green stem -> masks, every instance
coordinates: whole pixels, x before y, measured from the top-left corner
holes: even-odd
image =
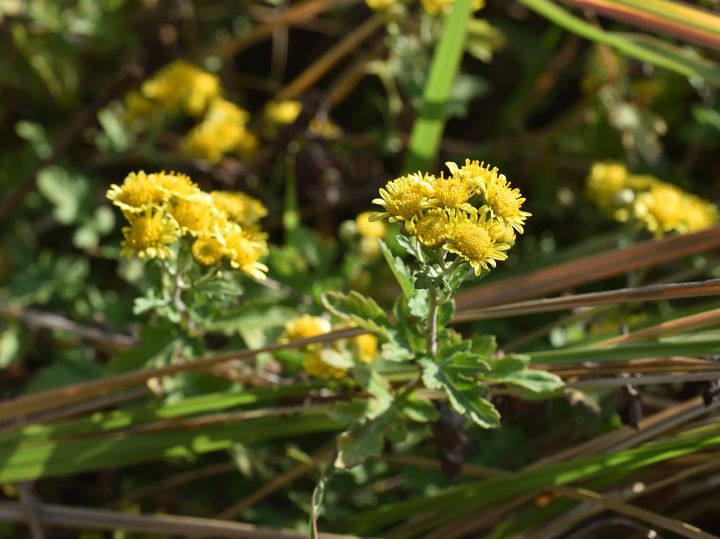
[[[439,305],[437,299],[437,292],[436,288],[433,284],[429,289],[429,303],[430,301],[426,330],[426,345],[427,353],[433,357],[437,355],[437,318]]]

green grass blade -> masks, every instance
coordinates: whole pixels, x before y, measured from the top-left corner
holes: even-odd
[[[667,43],[661,40],[646,36],[629,35],[621,33],[607,32],[575,16],[563,8],[549,0],[517,0],[522,4],[569,31],[593,41],[611,46],[621,53],[656,66],[671,70],[684,76],[702,78],[708,83],[720,87],[720,66]]]
[[[424,90],[422,107],[411,133],[405,167],[406,172],[430,169],[437,154],[446,120],[445,110],[462,58],[468,22],[471,16],[471,0],[457,0],[451,12],[446,19],[442,37],[434,52],[428,78]]]

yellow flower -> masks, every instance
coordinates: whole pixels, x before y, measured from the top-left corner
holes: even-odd
[[[157,183],[168,195],[176,197],[194,197],[202,191],[187,175],[173,172],[166,172],[162,171],[154,174]]]
[[[226,214],[229,219],[236,222],[245,227],[255,224],[267,215],[267,208],[263,205],[261,201],[242,192],[236,191],[211,191],[212,199],[218,209]]]
[[[409,221],[416,215],[432,193],[432,182],[435,177],[428,175],[423,176],[420,172],[413,174],[407,175],[388,182],[385,188],[381,188],[379,192],[382,198],[376,198],[371,202],[383,206],[385,211],[373,214],[373,219],[381,219],[388,216],[390,222],[399,221]]]
[[[212,266],[221,261],[225,253],[223,244],[215,238],[209,237],[202,237],[194,241],[191,251],[194,259],[200,264],[204,266]]]
[[[455,3],[455,0],[421,0],[421,4],[424,10],[429,14],[435,16],[444,13],[448,13]],[[483,8],[485,4],[485,0],[473,0],[472,5],[472,10],[477,11]]]
[[[347,374],[347,370],[335,367],[324,361],[321,355],[322,350],[318,349],[315,349],[307,352],[303,365],[303,368],[308,375],[319,378],[328,379],[332,379],[341,378]]]
[[[368,7],[374,10],[384,10],[398,2],[396,0],[365,0]]]
[[[433,248],[442,245],[448,238],[451,235],[453,226],[450,215],[447,210],[434,208],[417,215],[413,220],[413,232],[420,243],[427,247]]]
[[[352,344],[357,351],[357,355],[360,360],[366,363],[368,363],[372,361],[376,355],[378,342],[376,336],[371,334],[363,334],[354,338]]]
[[[472,266],[477,277],[484,271],[496,266],[496,261],[507,259],[507,255],[502,251],[508,250],[510,246],[505,243],[499,243],[495,240],[501,231],[498,223],[488,220],[486,215],[476,213],[468,216],[463,215],[453,222],[453,227],[451,235],[448,241],[443,247],[450,252],[454,253],[463,258]]]
[[[253,146],[252,141],[248,142],[250,135],[246,127],[249,115],[245,110],[224,99],[213,99],[202,122],[194,127],[183,139],[183,149],[194,157],[207,160],[214,163],[219,162],[226,153],[247,149]]]
[[[493,218],[501,222],[508,223],[518,232],[523,233],[523,226],[527,217],[532,215],[528,212],[522,211],[521,206],[526,200],[517,188],[513,189],[502,173],[493,181],[485,183],[482,187],[486,207]]]
[[[121,185],[112,184],[105,196],[125,212],[130,214],[144,212],[147,210],[160,207],[168,198],[167,194],[158,183],[156,174],[147,174],[143,171],[130,173],[125,179]]]
[[[136,253],[140,258],[156,258],[163,259],[172,255],[168,246],[176,241],[178,237],[178,231],[175,222],[167,217],[163,211],[146,210],[143,214],[133,215],[129,218],[129,226],[122,229],[125,240],[122,243],[121,255],[129,257]]]
[[[460,170],[455,163],[450,162],[446,164],[452,172],[452,176],[448,178],[432,178],[432,186],[433,190],[428,204],[434,207],[443,208],[457,209],[461,208],[470,212],[472,208],[468,202],[478,191],[478,184],[470,179],[469,175]]]
[[[284,331],[280,338],[280,342],[286,342],[303,339],[329,333],[332,328],[330,322],[324,318],[310,315],[304,315],[289,321],[285,324]]]
[[[142,95],[159,103],[168,110],[183,109],[188,113],[195,116],[200,115],[205,109],[210,101],[220,95],[221,87],[219,78],[184,61],[178,60],[164,67],[142,85],[141,90]]]
[[[293,100],[283,100],[281,101],[272,101],[266,104],[265,109],[265,115],[271,122],[279,124],[291,124],[295,122],[302,110],[302,105],[299,101]]]
[[[386,231],[386,227],[384,223],[380,221],[371,221],[370,218],[373,212],[362,212],[356,216],[355,222],[356,224],[358,233],[364,238],[375,239],[384,238]]]
[[[267,252],[267,246],[248,235],[240,226],[234,223],[229,223],[227,229],[224,231],[223,236],[226,246],[226,255],[230,261],[231,266],[261,281],[266,278],[265,274],[268,270],[267,266],[259,262],[260,258]]]
[[[328,140],[334,140],[340,138],[342,135],[342,129],[328,118],[313,118],[308,125],[309,132],[314,136]]]
[[[707,228],[715,224],[717,220],[717,209],[713,204],[685,192],[677,186],[660,181],[648,190],[639,194],[635,200],[634,209],[636,218],[649,231],[658,237],[672,231],[683,234]]]
[[[621,164],[613,162],[600,162],[593,165],[586,182],[586,186],[588,197],[599,207],[611,213],[615,211],[617,205],[615,195],[621,190],[627,186],[628,172],[625,166]]]
[[[717,224],[719,218],[717,206],[708,201],[694,195],[686,194],[686,218],[689,233],[705,229],[713,226]]]
[[[220,222],[220,214],[217,212],[210,196],[204,193],[205,197],[198,196],[193,199],[179,199],[169,206],[169,212],[178,224],[181,235],[189,234],[193,236],[197,236],[208,235]]]

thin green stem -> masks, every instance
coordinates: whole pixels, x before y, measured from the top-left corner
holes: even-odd
[[[437,291],[435,285],[431,285],[429,289],[429,309],[426,330],[426,345],[427,353],[433,357],[437,354],[437,326],[438,310]]]

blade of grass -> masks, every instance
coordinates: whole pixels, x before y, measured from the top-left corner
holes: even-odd
[[[471,0],[457,0],[454,4],[451,13],[447,16],[441,39],[434,52],[427,81],[425,85],[421,110],[411,132],[404,170],[408,172],[420,170],[428,170],[436,157],[446,120],[445,110],[462,58],[467,27],[471,16]]]
[[[668,44],[658,46],[661,41],[645,36],[641,39],[633,39],[623,34],[605,31],[575,16],[566,10],[549,0],[517,0],[522,4],[569,31],[593,41],[611,46],[620,52],[634,58],[675,72],[685,76],[701,78],[710,84],[716,86],[720,85],[720,66],[714,63],[690,54],[679,48]]]

